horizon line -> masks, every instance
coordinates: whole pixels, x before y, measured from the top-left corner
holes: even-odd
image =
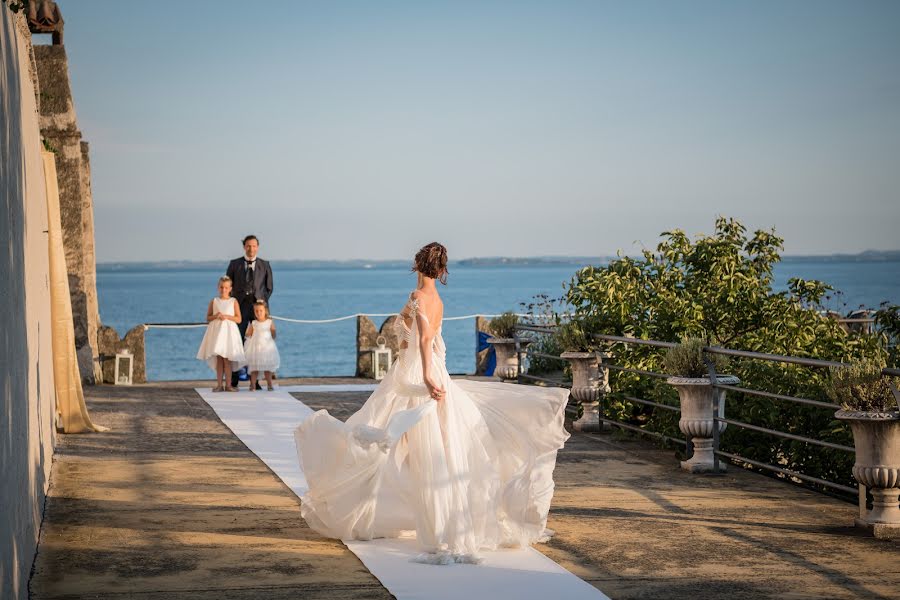
[[[449,260],[449,264],[479,260],[513,260],[517,261],[532,260],[580,261],[584,259],[600,259],[605,260],[623,257],[637,257],[641,254],[608,254],[604,255],[538,255],[516,256],[501,255],[475,256]],[[411,258],[383,258],[379,259],[361,258],[264,258],[271,262],[304,262],[347,263],[354,262],[375,264],[380,263],[387,263],[410,262]],[[866,250],[854,253],[840,252],[833,253],[783,254],[780,258],[823,258],[846,257],[862,257],[870,255],[890,256],[895,255],[900,259],[900,248],[888,250]],[[198,264],[203,263],[218,262],[231,259],[210,258],[206,259],[154,259],[110,260],[96,261],[97,265],[164,263]]]

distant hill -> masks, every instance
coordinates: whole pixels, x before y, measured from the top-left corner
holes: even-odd
[[[606,264],[616,257],[554,256],[538,256],[536,257],[474,257],[450,262],[450,266],[469,267],[498,267],[568,266],[601,265]],[[385,269],[408,268],[411,260],[366,260],[362,259],[346,260],[273,260],[272,264],[277,269]],[[153,271],[173,269],[184,270],[223,270],[227,265],[227,260],[219,261],[166,261],[112,262],[98,263],[97,268],[98,272],[133,271]],[[861,262],[889,262],[900,261],[900,249],[890,251],[867,251],[856,254],[812,255],[796,255],[783,257],[784,262],[815,262],[819,263],[856,261]]]
[[[900,261],[900,250],[880,251],[870,250],[855,254],[810,255],[800,255],[784,256],[782,260],[796,262],[891,262]]]
[[[459,266],[468,267],[517,266],[547,266],[556,265],[579,266],[590,264],[605,264],[609,258],[561,257],[530,257],[526,258],[490,257],[465,259],[450,262],[450,267]],[[369,261],[360,259],[340,261],[334,260],[280,260],[272,259],[271,263],[275,269],[386,269],[409,268],[411,260],[375,260]],[[153,271],[173,269],[182,270],[209,270],[224,269],[227,265],[227,261],[155,261],[98,263],[97,270],[101,272],[130,271]]]
[[[479,267],[488,266],[535,266],[572,265],[576,266],[605,264],[615,257],[588,257],[566,256],[540,256],[538,257],[478,257],[451,261],[451,265]]]

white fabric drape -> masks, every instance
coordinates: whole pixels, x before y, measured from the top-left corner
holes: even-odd
[[[63,243],[55,156],[52,152],[42,152],[47,193],[49,260],[52,331],[53,361],[58,417],[57,428],[66,433],[78,433],[108,430],[92,422],[85,404],[76,352],[72,310]]]

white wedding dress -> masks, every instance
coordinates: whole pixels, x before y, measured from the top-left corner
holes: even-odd
[[[564,412],[569,390],[450,379],[445,363],[445,346],[438,326],[431,357],[434,373],[447,396],[440,403],[431,399],[423,382],[415,299],[411,299],[412,325],[408,327],[401,316],[396,324],[409,344],[365,404],[344,423],[320,409],[295,429],[296,448],[310,489],[301,499],[301,512],[311,527],[325,536],[347,540],[367,540],[380,537],[396,537],[414,530],[422,554],[415,560],[429,563],[480,562],[479,552],[503,546],[527,545],[547,539],[546,521],[554,488],[553,475],[557,453],[569,436],[564,427]]]
[[[209,322],[197,353],[196,358],[205,361],[214,372],[216,371],[216,359],[220,356],[229,360],[231,365],[231,371],[236,371],[246,364],[246,360],[243,344],[237,324],[231,320],[220,320],[216,319]],[[232,298],[224,299],[217,297],[212,300],[213,304],[213,315],[221,313],[230,316],[235,316],[235,302]]]

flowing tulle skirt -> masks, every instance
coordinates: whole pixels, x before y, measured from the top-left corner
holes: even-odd
[[[236,371],[242,366],[246,364],[244,349],[237,324],[232,321],[224,320],[214,320],[208,325],[197,354],[196,358],[207,362],[212,370],[216,371],[216,357],[221,356],[229,360],[231,364],[232,371]]]
[[[296,429],[295,436],[302,468],[309,484],[309,492],[302,497],[301,514],[313,528],[327,537],[362,540],[397,536],[414,529],[426,563],[477,562],[479,550],[526,545],[546,539],[546,522],[554,487],[552,475],[558,451],[568,437],[563,424],[568,390],[464,380],[452,381],[438,356],[434,363],[447,396],[437,404],[401,357],[362,408],[344,423],[319,410]]]
[[[256,371],[263,372],[268,371],[273,372],[277,371],[280,366],[280,355],[274,340],[271,337],[259,332],[248,338],[244,345],[244,352],[246,359],[247,371],[252,372]]]

